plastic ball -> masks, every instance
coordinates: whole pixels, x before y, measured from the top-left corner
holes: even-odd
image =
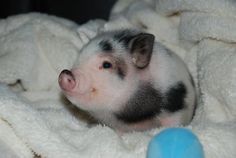
[[[164,130],[155,136],[153,138],[150,142],[148,148],[147,154],[147,158],[204,158],[204,155],[203,148],[199,140],[196,135],[193,134],[193,132],[187,129],[183,128],[169,128]]]

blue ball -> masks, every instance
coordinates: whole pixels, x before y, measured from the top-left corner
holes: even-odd
[[[165,130],[164,130],[155,136],[153,138],[150,142],[148,148],[147,154],[147,158],[204,158],[204,154],[202,145],[201,144],[196,135],[193,134],[190,130],[183,128],[169,128]]]

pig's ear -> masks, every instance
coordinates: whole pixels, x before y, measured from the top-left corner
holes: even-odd
[[[135,65],[136,66],[141,69],[147,67],[149,63],[151,58],[153,49],[154,41],[155,38],[154,35],[146,33],[141,33],[136,36],[130,41],[130,48],[132,59],[132,61]]]

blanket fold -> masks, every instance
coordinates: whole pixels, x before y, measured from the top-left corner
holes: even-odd
[[[224,16],[230,16],[235,17],[236,15],[236,10],[235,1],[233,0],[188,0],[156,0],[156,8],[157,12],[166,15],[170,15],[178,13],[191,11],[193,12],[197,12],[212,13]]]
[[[236,42],[236,17],[218,16],[220,15],[214,14],[205,13],[199,12],[201,13],[195,12],[188,12],[181,14],[181,18],[179,30],[180,36],[181,39],[190,41],[195,42],[201,41],[202,39],[209,38],[223,41],[228,42]]]
[[[32,13],[28,15],[20,15],[3,20],[0,23],[0,62],[0,81],[5,83],[12,84],[16,83],[17,80],[20,80],[25,90],[42,90],[53,89],[58,86],[55,81],[57,80],[57,74],[64,68],[70,68],[73,64],[77,56],[78,52],[82,45],[80,40],[78,38],[75,30],[77,25],[72,22],[63,19],[35,13]]]
[[[206,112],[211,120],[215,122],[224,122],[236,120],[236,105],[235,107],[236,99],[236,85],[235,81],[236,77],[236,45],[234,44],[225,43],[220,41],[208,40],[204,40],[199,43],[198,50],[198,54],[199,76],[199,80],[201,87],[202,95],[202,99],[204,103],[204,107]]]

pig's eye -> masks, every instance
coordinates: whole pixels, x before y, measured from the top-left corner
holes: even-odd
[[[110,62],[106,61],[104,61],[102,66],[103,66],[104,69],[107,69],[112,68],[112,64]]]

